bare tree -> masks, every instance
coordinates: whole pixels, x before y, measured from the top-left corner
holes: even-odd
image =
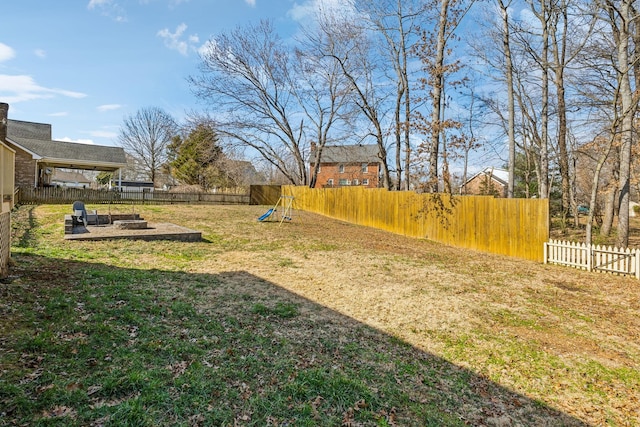
[[[548,198],[550,193],[549,172],[549,146],[550,96],[549,92],[550,82],[550,69],[549,62],[551,23],[551,9],[550,0],[527,0],[531,12],[537,20],[536,26],[530,25],[517,33],[520,44],[524,50],[534,61],[540,74],[539,82],[540,90],[539,103],[540,101],[539,130],[540,134],[538,139],[539,155],[539,198]]]
[[[351,101],[358,112],[363,115],[371,128],[365,137],[374,137],[377,145],[382,172],[382,183],[384,188],[391,189],[391,184],[387,156],[385,127],[383,122],[385,110],[384,102],[387,94],[380,90],[376,77],[377,67],[371,56],[372,48],[366,30],[354,20],[334,13],[323,15],[319,22],[319,27],[326,37],[327,43],[323,46],[322,55],[333,60],[347,81]]]
[[[514,198],[516,152],[515,129],[515,108],[513,78],[513,63],[511,51],[510,33],[511,33],[509,10],[511,4],[511,0],[506,1],[502,0],[497,0],[501,15],[502,25],[502,53],[504,54],[506,87],[507,91],[508,119],[507,131],[509,152],[508,169],[509,173],[507,193],[508,198]]]
[[[299,106],[290,86],[291,78],[291,53],[276,33],[271,21],[262,21],[258,24],[239,27],[230,32],[221,34],[210,41],[207,48],[201,53],[201,76],[190,76],[189,81],[196,95],[215,109],[215,128],[223,135],[235,140],[241,145],[252,148],[271,164],[292,184],[308,184],[304,153],[303,120],[298,114]]]
[[[354,115],[346,108],[349,100],[350,90],[350,84],[343,74],[340,66],[335,61],[324,54],[330,42],[325,32],[314,29],[305,29],[301,48],[294,50],[298,73],[291,76],[290,84],[301,108],[306,117],[305,133],[313,141],[310,156],[310,162],[313,166],[309,179],[309,187],[315,188],[323,150],[327,143],[335,144],[346,139],[348,135],[343,126],[345,122],[350,122]],[[322,15],[317,18],[322,20]]]
[[[595,14],[599,20],[589,42],[588,53],[578,58],[583,71],[577,86],[584,100],[584,106],[592,111],[592,115],[598,117],[601,128],[607,129],[606,135],[601,138],[600,148],[590,193],[590,212],[587,223],[587,243],[591,243],[591,228],[601,184],[601,175],[605,169],[609,171],[610,175],[618,178],[617,188],[607,188],[605,212],[609,214],[603,225],[604,232],[611,224],[614,210],[618,212],[617,244],[622,247],[628,246],[629,228],[629,203],[634,120],[638,107],[638,97],[636,91],[634,74],[638,72],[635,42],[638,16],[633,6],[633,0],[603,0],[596,4]],[[612,164],[605,168],[607,160]]]
[[[431,6],[437,13],[434,19],[433,29],[422,29],[421,39],[416,46],[417,54],[421,61],[425,77],[419,79],[421,88],[428,91],[431,110],[428,114],[414,113],[416,126],[423,133],[429,135],[423,149],[428,153],[428,176],[427,191],[435,193],[439,188],[439,169],[438,165],[445,129],[453,127],[460,127],[459,123],[446,119],[445,106],[445,81],[447,77],[460,69],[461,65],[458,60],[450,61],[452,55],[451,42],[454,38],[455,31],[463,18],[473,4],[473,0],[434,0]]]
[[[359,11],[372,22],[372,31],[381,37],[379,49],[392,71],[388,77],[395,85],[395,90],[393,112],[394,122],[392,127],[396,174],[395,188],[409,190],[411,186],[411,158],[412,154],[410,121],[413,110],[412,85],[409,66],[411,58],[415,53],[412,48],[419,35],[418,29],[426,15],[426,3],[418,0],[379,0],[374,2],[370,1],[361,1],[357,3]]]
[[[592,16],[583,13],[575,7],[575,0],[559,0],[551,3],[551,7],[549,19],[550,27],[550,46],[552,59],[550,64],[550,68],[554,75],[554,82],[556,93],[557,141],[558,162],[561,178],[562,204],[562,222],[566,221],[570,210],[572,210],[574,219],[574,225],[578,226],[578,212],[570,177],[570,159],[571,155],[567,141],[569,134],[568,111],[570,107],[567,100],[567,94],[566,73],[571,63],[577,58],[591,34],[596,21]]]
[[[177,124],[170,115],[158,107],[147,107],[138,110],[136,114],[126,117],[120,130],[118,140],[121,145],[135,160],[143,169],[148,177],[155,185],[158,173],[167,161],[167,148],[177,131]]]
[[[626,248],[628,244],[629,234],[629,209],[630,187],[631,152],[633,136],[633,122],[638,106],[638,97],[634,95],[631,82],[632,78],[633,68],[637,59],[630,50],[636,26],[638,25],[638,16],[633,7],[634,0],[605,0],[604,7],[607,14],[613,35],[616,49],[616,69],[619,85],[621,116],[621,125],[619,130],[620,144],[619,196],[618,219],[618,230],[617,242],[618,246]]]

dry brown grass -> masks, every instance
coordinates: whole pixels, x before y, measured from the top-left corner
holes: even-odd
[[[201,307],[231,291],[256,292],[268,300],[270,293],[289,292],[304,300],[302,311],[310,316],[331,316],[334,312],[404,341],[422,352],[435,355],[532,400],[541,402],[589,425],[640,425],[640,282],[634,279],[571,269],[453,248],[357,226],[298,211],[290,223],[260,223],[255,220],[266,208],[241,206],[189,207],[136,207],[147,221],[168,221],[204,232],[205,243],[136,243],[135,248],[125,245],[132,259],[109,259],[105,254],[123,248],[114,242],[69,243],[93,252],[94,261],[123,266],[180,270],[191,273],[213,274],[229,278],[199,297]],[[467,418],[486,424],[510,425],[516,418],[505,417],[497,419],[482,415],[481,405],[458,408]],[[49,230],[56,245],[63,244],[60,226],[52,223]],[[261,281],[253,284],[238,280],[234,272],[245,272]],[[40,207],[36,212],[41,219],[57,211],[53,207]],[[266,288],[262,280],[277,285]],[[487,394],[487,404],[497,397]],[[313,308],[319,306],[332,310],[320,311]]]

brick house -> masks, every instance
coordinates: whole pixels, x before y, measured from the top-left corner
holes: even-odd
[[[36,187],[43,187],[53,185],[54,168],[90,170],[114,172],[126,167],[126,159],[124,150],[120,147],[94,145],[52,140],[51,125],[15,120],[7,120],[7,145],[15,151],[15,186]]]
[[[508,188],[508,178],[509,174],[507,170],[490,167],[478,173],[466,181],[461,188],[461,193],[468,195],[492,195],[498,197],[506,197]]]
[[[363,186],[369,188],[378,188],[380,181],[380,159],[378,145],[344,145],[342,146],[324,146],[321,153],[316,183],[316,187]],[[314,171],[317,145],[312,144],[311,151],[310,176],[312,176]]]
[[[15,151],[6,142],[8,104],[4,103],[0,103],[0,278],[5,277],[8,273],[8,266],[10,255],[11,215],[11,211],[14,205],[14,185]]]

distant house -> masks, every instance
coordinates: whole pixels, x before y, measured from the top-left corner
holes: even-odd
[[[239,186],[266,182],[265,178],[260,174],[257,171],[254,165],[250,161],[238,160],[228,160],[227,170],[235,184]]]
[[[498,197],[507,197],[508,181],[509,174],[507,170],[490,167],[488,167],[467,180],[463,185],[461,189],[461,194],[472,195],[492,195]]]
[[[79,188],[89,188],[91,184],[91,180],[90,180],[81,173],[76,171],[69,171],[58,169],[53,169],[53,173],[50,169],[45,171],[45,173],[52,173],[51,182],[51,185],[62,187]]]
[[[154,188],[154,183],[150,181],[123,181],[112,180],[110,183],[110,189],[123,192],[153,192]]]
[[[14,204],[15,151],[6,143],[7,117],[9,105],[5,103],[0,103],[0,278],[5,277],[8,273],[8,268],[11,244],[10,240],[11,232],[11,210]]]
[[[126,167],[126,159],[124,150],[120,147],[113,147],[52,140],[51,124],[36,123],[8,119],[6,144],[15,151],[15,186],[43,187],[53,185],[52,181],[54,168],[104,171],[114,172]]]
[[[370,188],[378,188],[380,180],[379,176],[381,162],[377,145],[344,145],[342,146],[324,146],[321,152],[316,187],[364,186]],[[311,150],[310,177],[314,171],[317,146],[312,143]]]

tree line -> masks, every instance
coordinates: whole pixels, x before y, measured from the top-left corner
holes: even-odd
[[[251,23],[213,36],[202,51],[199,70],[187,79],[195,95],[209,107],[193,120],[209,129],[195,127],[188,138],[166,142],[171,163],[180,179],[203,183],[216,179],[214,175],[195,170],[214,163],[224,153],[210,145],[198,143],[199,138],[223,138],[226,147],[249,148],[291,184],[317,186],[317,171],[307,165],[318,164],[325,146],[345,144],[376,144],[380,155],[382,186],[391,190],[412,190],[434,192],[463,192],[471,160],[476,153],[499,152],[509,173],[508,197],[558,197],[562,222],[577,224],[578,206],[588,204],[587,241],[591,241],[591,224],[598,218],[601,233],[610,233],[617,217],[618,244],[628,246],[629,204],[632,191],[637,195],[635,132],[640,76],[640,33],[635,0],[426,0],[351,0],[337,8],[323,7],[292,37],[282,37],[270,20]],[[164,160],[147,155],[149,171]]]
[[[171,187],[178,187],[183,191],[208,191],[218,188],[231,188],[244,186],[266,180],[255,169],[251,162],[242,160],[231,150],[225,150],[215,129],[207,121],[189,120],[181,125],[167,112],[157,107],[144,107],[133,114],[125,117],[118,136],[118,142],[124,148],[128,158],[128,166],[123,175],[124,180],[148,180],[156,186],[165,184]],[[114,178],[111,173],[103,173],[97,176],[97,181],[102,184],[107,184]]]

